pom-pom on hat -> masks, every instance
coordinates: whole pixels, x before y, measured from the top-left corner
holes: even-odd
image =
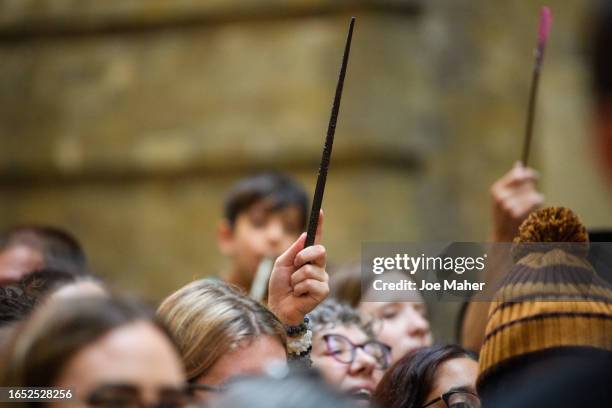
[[[526,362],[557,353],[595,350],[612,352],[612,286],[597,275],[588,260],[588,235],[584,226],[571,210],[561,207],[549,207],[532,213],[521,225],[513,246],[512,253],[515,263],[501,283],[490,306],[484,342],[480,352],[478,386],[479,392],[484,392],[492,378]]]

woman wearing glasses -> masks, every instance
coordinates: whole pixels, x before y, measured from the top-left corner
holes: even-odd
[[[481,408],[480,400],[477,394],[475,385],[478,372],[478,364],[474,354],[457,345],[447,345],[445,346],[434,346],[420,349],[408,354],[390,367],[379,384],[372,399],[381,406],[387,408]]]
[[[364,404],[368,406],[370,398],[390,361],[391,355],[390,347],[376,340],[369,326],[363,323],[358,312],[349,306],[330,299],[324,302],[310,314],[313,334],[312,355],[313,367],[317,368],[328,382],[340,390],[349,394]]]

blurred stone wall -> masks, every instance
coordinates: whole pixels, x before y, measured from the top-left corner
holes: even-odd
[[[224,191],[239,177],[271,167],[293,173],[312,192],[350,15],[358,16],[324,205],[326,216],[325,240],[332,263],[358,260],[362,241],[486,240],[489,225],[488,185],[510,168],[520,153],[539,2],[534,0],[495,2],[484,0],[282,0],[174,0],[0,0],[0,227],[27,221],[63,225],[82,239],[96,271],[118,285],[157,300],[193,278],[217,273],[226,266],[216,250],[215,231]],[[542,80],[533,162],[542,174],[542,187],[550,202],[574,207],[590,226],[610,226],[612,203],[597,174],[589,142],[589,109],[580,33],[585,2],[580,0],[551,0],[555,21]],[[447,318],[454,306],[432,306],[437,335],[444,338],[453,334]]]

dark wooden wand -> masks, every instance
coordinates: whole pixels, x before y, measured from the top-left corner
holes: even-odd
[[[355,20],[353,16],[351,19],[338,81],[332,107],[330,119],[320,164],[318,175],[309,221],[307,232],[307,237],[305,243],[305,247],[313,245],[318,224],[319,215],[323,198],[324,192],[331,156],[335,132],[339,111],[345,76],[349,57],[353,31]]]

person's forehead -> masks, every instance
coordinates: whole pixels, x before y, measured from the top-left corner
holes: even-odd
[[[21,243],[17,243],[9,246],[1,252],[3,254],[12,258],[27,259],[35,257],[36,258],[42,258],[41,252],[32,247]]]
[[[272,197],[264,197],[252,204],[244,213],[251,215],[257,214],[276,215],[284,216],[299,217],[301,213],[300,209],[296,203],[280,203]]]
[[[435,387],[437,392],[442,393],[446,392],[452,388],[461,388],[461,387],[470,389],[474,388],[478,369],[478,365],[476,361],[465,357],[463,358],[454,358],[443,363],[439,367],[436,372],[436,376]]]
[[[79,373],[93,382],[128,382],[133,383],[150,382],[161,385],[176,382],[176,367],[180,367],[179,357],[169,342],[158,329],[148,322],[138,321],[116,328],[81,350],[76,354],[69,364]],[[101,370],[91,370],[92,367],[99,367]],[[119,360],[123,364],[118,364]]]
[[[425,307],[424,303],[420,302],[406,302],[393,301],[389,302],[363,302],[360,306],[363,311],[372,313],[378,312],[386,308],[391,308],[403,310],[403,309],[414,308],[412,309]]]

